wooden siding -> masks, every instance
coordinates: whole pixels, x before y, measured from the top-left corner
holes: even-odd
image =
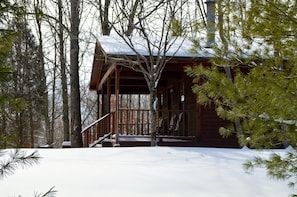
[[[219,133],[219,128],[227,125],[231,123],[218,117],[216,113],[215,108],[212,104],[211,106],[202,107],[200,117],[201,120],[199,121],[201,125],[202,131],[200,136],[199,137],[201,145],[205,146],[220,147],[239,147],[238,141],[236,135],[233,135],[227,138],[223,138]]]

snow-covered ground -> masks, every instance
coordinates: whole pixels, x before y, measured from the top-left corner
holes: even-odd
[[[40,154],[43,158],[39,164],[23,169],[18,169],[14,174],[0,181],[0,197],[7,197],[18,196],[31,197],[38,193],[45,192],[53,186],[58,191],[57,196],[62,197],[95,197],[99,196],[108,197],[124,196],[131,197],[144,197],[148,196],[161,197],[256,197],[274,197],[288,196],[296,191],[288,188],[287,183],[269,179],[266,175],[265,169],[258,168],[251,174],[246,173],[242,167],[242,163],[256,155],[265,156],[269,155],[272,151],[265,151],[259,152],[254,150],[244,149],[193,148],[157,147],[138,147],[136,148],[108,148],[76,149],[42,149],[38,150]],[[273,151],[283,154],[288,150],[274,150]],[[33,150],[26,150],[29,152]]]

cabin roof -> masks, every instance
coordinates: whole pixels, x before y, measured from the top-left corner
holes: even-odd
[[[192,39],[180,37],[175,40],[172,38],[169,42],[170,46],[168,51],[166,52],[166,56],[171,57],[186,57],[191,58],[196,57],[211,58],[222,55],[217,51],[223,47],[223,43],[219,35],[216,35],[215,40],[216,40],[212,47],[208,47],[205,39],[205,35],[199,35],[195,41],[190,40]],[[230,57],[234,56],[243,58],[247,58],[255,55],[259,56],[263,58],[273,55],[273,49],[264,39],[260,38],[254,38],[252,39],[244,38],[241,36],[233,36],[229,42],[228,40],[228,56]],[[143,38],[138,36],[134,36],[131,40],[133,44],[134,52],[131,48],[121,37],[113,35],[108,36],[99,36],[97,39],[98,43],[100,44],[103,51],[108,55],[137,55],[135,51],[136,51],[141,55],[146,56],[150,55],[146,45],[147,41]],[[158,47],[160,42],[160,38],[151,38],[150,40],[153,53],[154,56],[157,56],[157,52],[160,51]],[[164,42],[160,44],[164,47]]]
[[[120,36],[98,36],[98,42],[101,46],[103,51],[108,55],[128,55],[133,56],[138,54],[145,56],[150,56],[150,52],[148,49],[147,42],[144,38],[140,37],[133,37],[132,40],[134,51]],[[176,38],[176,41],[174,38],[167,44],[170,45],[169,49],[165,53],[166,56],[171,57],[186,57],[190,58],[197,57],[205,57],[209,58],[214,57],[214,49],[204,47],[203,50],[196,51],[192,50],[195,48],[194,43],[190,40],[186,38]],[[159,41],[151,39],[150,41],[151,43],[150,48],[151,46],[151,51],[153,56],[157,56],[157,53],[164,50],[161,48],[159,48]],[[161,43],[161,47],[163,47],[165,43]]]
[[[107,68],[106,66],[112,63],[116,63],[120,64],[124,62],[128,57],[129,61],[134,59],[137,60],[137,56],[139,55],[147,57],[151,56],[147,46],[144,44],[148,43],[142,38],[138,37],[133,37],[133,45],[134,51],[121,37],[115,36],[99,36],[96,45],[94,55],[91,78],[90,83],[90,90],[96,90],[101,77],[102,77],[103,73]],[[184,38],[178,38],[173,42],[169,42],[170,47],[167,48],[170,49],[163,54],[171,60],[166,65],[175,71],[170,70],[171,76],[175,72],[179,72],[184,70],[184,65],[192,65],[193,63],[197,64],[202,61],[208,61],[214,55],[213,49],[207,48],[198,52],[193,50],[194,46],[193,42],[188,39]],[[157,52],[163,51],[157,48],[158,43],[156,40],[155,44],[152,40],[151,51],[153,56],[157,57]],[[131,79],[136,78],[139,80],[144,80],[143,75],[134,72],[126,76],[126,77]],[[121,75],[123,79],[125,73],[129,73],[122,70]],[[144,90],[143,86],[142,88]]]
[[[174,39],[168,42],[168,51],[164,52],[160,47],[164,47],[164,42],[160,44],[160,38],[155,40],[151,38],[150,52],[148,49],[147,42],[144,38],[135,36],[131,39],[130,46],[122,37],[112,35],[110,36],[99,36],[96,43],[90,83],[90,90],[96,90],[99,81],[102,76],[104,68],[106,71],[106,66],[112,62],[122,63],[128,57],[129,60],[133,59],[137,60],[137,56],[139,55],[147,57],[153,56],[157,57],[160,52],[171,59],[167,64],[172,68],[177,66],[196,63],[197,65],[203,61],[206,61],[217,56],[221,56],[223,54],[219,54],[218,48],[223,48],[223,45],[218,36],[216,36],[216,40],[215,47],[212,48],[206,47],[206,42],[204,38],[197,41],[192,41],[186,38],[171,38]],[[264,39],[258,39],[248,40],[246,39],[233,37],[229,44],[227,58],[237,57],[244,58],[253,56],[257,56],[262,58],[271,55],[271,47],[266,47]],[[180,73],[183,68],[178,68]],[[137,77],[140,79],[141,76]]]

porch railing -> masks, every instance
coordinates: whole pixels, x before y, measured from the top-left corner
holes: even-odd
[[[179,136],[192,137],[198,135],[197,130],[197,112],[194,110],[158,110],[157,117],[157,124],[155,129],[157,130],[157,135]],[[119,109],[119,121],[118,126],[119,130],[119,134],[128,135],[147,135],[151,133],[152,127],[150,118],[150,114],[149,110],[135,109]]]
[[[89,147],[95,145],[115,133],[115,128],[118,127],[118,134],[123,135],[150,135],[152,128],[153,130],[150,118],[150,111],[141,109],[119,109],[118,117],[118,121],[116,123],[115,116],[115,112],[109,113],[97,120],[87,127],[81,132],[83,136],[83,143],[84,147]],[[181,137],[198,137],[197,112],[194,110],[159,110],[157,114],[156,129],[158,136]]]
[[[128,135],[146,135],[150,134],[150,129],[151,125],[150,118],[150,114],[149,110],[139,109],[126,109],[122,108],[120,109],[119,110],[119,123],[118,121],[119,134]]]
[[[114,120],[115,122],[114,116],[114,112],[112,112],[105,115],[88,126],[82,130],[83,145],[84,147],[88,147],[93,145],[96,144],[96,140],[98,142],[104,138],[105,138],[114,133]]]

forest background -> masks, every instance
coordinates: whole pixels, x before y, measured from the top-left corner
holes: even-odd
[[[111,34],[113,28],[122,29],[125,35],[131,34],[136,28],[137,23],[135,19],[139,16],[144,7],[149,5],[142,0],[129,1],[125,0],[117,1],[110,0],[102,1],[75,1],[67,2],[59,0],[46,1],[40,0],[18,0],[1,2],[2,15],[1,20],[1,32],[9,32],[13,34],[12,45],[7,46],[9,50],[4,65],[11,69],[7,74],[9,80],[3,80],[1,87],[1,94],[11,100],[3,99],[0,122],[1,128],[0,134],[1,147],[36,147],[46,145],[61,147],[63,141],[73,141],[73,146],[81,146],[80,134],[81,128],[91,123],[96,117],[96,94],[88,91],[89,78],[93,59],[94,45],[98,36]],[[152,17],[158,10],[171,9],[167,6],[176,6],[179,18],[172,19],[172,24],[162,24],[173,29],[181,28],[180,22],[185,19],[193,23],[187,28],[192,28],[199,23],[206,25],[204,1],[191,1],[176,0],[159,2],[154,0],[147,17]],[[133,105],[132,96],[122,95],[122,105]],[[147,98],[143,98],[143,103],[147,103]]]

